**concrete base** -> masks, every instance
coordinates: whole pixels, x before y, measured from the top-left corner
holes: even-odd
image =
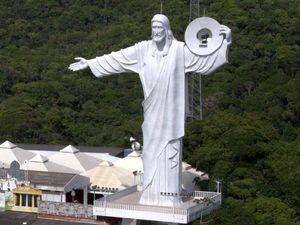
[[[122,225],[165,225],[186,224],[200,217],[209,213],[221,204],[221,194],[216,192],[196,192],[191,196],[183,197],[183,203],[175,207],[168,207],[141,205],[139,201],[141,193],[133,189],[131,190],[125,190],[124,193],[118,192],[107,197],[96,200],[93,209],[93,214],[102,217],[122,218]],[[138,221],[142,221],[139,224]]]

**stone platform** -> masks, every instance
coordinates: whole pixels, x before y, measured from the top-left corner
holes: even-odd
[[[93,212],[93,216],[124,218],[140,220],[155,221],[170,223],[175,223],[186,224],[198,218],[202,215],[207,214],[218,207],[221,203],[221,193],[215,192],[209,192],[197,191],[193,193],[188,197],[183,197],[183,203],[175,207],[150,206],[138,204],[141,194],[136,187],[133,187],[100,199],[94,202]]]

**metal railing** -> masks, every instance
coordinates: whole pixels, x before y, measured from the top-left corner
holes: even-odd
[[[196,205],[195,205],[187,210],[188,219],[186,220],[191,221],[192,221],[198,218],[202,215],[208,214],[209,213],[218,207],[221,203],[222,198],[222,194],[221,193],[213,192],[197,192],[199,193],[194,193],[196,194],[198,198],[203,199],[203,201]]]
[[[172,214],[185,215],[187,214],[187,210],[175,208],[173,207],[166,207],[152,206],[133,204],[129,204],[115,203],[107,202],[100,200],[96,200],[94,206],[95,207],[108,208],[113,209],[117,209],[133,211],[145,211],[161,213],[168,214]]]
[[[198,198],[213,198],[218,195],[222,193],[214,192],[210,192],[200,191],[196,191],[194,192],[193,193],[193,197]]]
[[[221,202],[221,193],[213,192],[209,192],[197,191],[191,194],[193,198],[188,201],[193,201],[196,199],[200,199],[200,200],[204,199],[208,201],[199,202],[198,204],[197,204],[188,209],[181,209],[174,207],[151,206],[149,205],[130,204],[120,203],[116,203],[110,202],[105,199],[95,200],[94,203],[94,207],[97,207],[105,209],[116,209],[132,211],[145,211],[161,213],[166,214],[173,214],[185,216],[192,215],[196,216],[195,213],[197,213],[202,210],[208,210],[210,211],[217,207]]]

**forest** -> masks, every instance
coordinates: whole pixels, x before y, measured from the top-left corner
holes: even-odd
[[[233,35],[233,43],[229,52],[229,63],[210,75],[203,77],[203,99],[204,105],[203,120],[187,120],[183,152],[184,160],[210,175],[210,182],[196,181],[202,190],[214,190],[216,179],[222,179],[223,203],[220,209],[202,219],[210,225],[300,225],[300,139],[299,135],[300,115],[300,85],[299,66],[300,52],[299,43],[300,39],[299,0],[202,0],[200,4],[200,15],[212,17],[231,28]],[[161,2],[163,2],[163,13],[169,17],[174,36],[179,40],[184,41],[184,33],[189,21],[189,0],[184,0],[30,0],[0,0],[0,141],[9,140],[16,143],[63,144],[129,147],[129,137],[133,136],[142,142],[141,124],[144,119],[141,104],[144,95],[137,74],[121,74],[98,79],[88,70],[73,73],[66,68],[78,55],[89,59],[130,46],[137,42],[150,39],[151,33],[150,21],[153,15],[160,12]],[[191,224],[199,224],[198,220]]]

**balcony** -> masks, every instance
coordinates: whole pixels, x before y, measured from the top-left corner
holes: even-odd
[[[148,220],[175,223],[186,224],[198,218],[202,215],[206,215],[218,207],[221,203],[221,193],[215,192],[209,192],[197,191],[183,198],[183,203],[178,206],[174,207],[151,206],[138,204],[141,193],[134,188],[126,189],[123,193],[121,192],[102,198],[94,202],[93,213],[94,216],[124,218],[142,220]]]

